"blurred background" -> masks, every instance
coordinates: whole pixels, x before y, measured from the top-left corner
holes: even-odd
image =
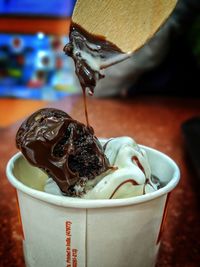
[[[68,95],[80,93],[80,88],[75,76],[73,64],[69,58],[64,55],[63,48],[68,41],[70,19],[76,0],[50,0],[46,1],[34,0],[0,0],[0,97],[6,97],[32,99],[52,101],[58,100]],[[161,29],[153,39],[149,42],[130,59],[106,70],[106,78],[101,80],[96,89],[96,96],[103,97],[124,96],[144,93],[149,94],[184,95],[200,95],[195,85],[199,82],[200,58],[200,4],[199,0],[179,0],[177,7],[168,21]]]
[[[69,94],[77,93],[78,88],[74,79],[74,71],[70,59],[64,55],[63,50],[64,45],[68,42],[68,35],[70,18],[76,0],[50,0],[46,1],[32,0],[0,0],[0,97],[24,98],[28,99],[57,100]]]

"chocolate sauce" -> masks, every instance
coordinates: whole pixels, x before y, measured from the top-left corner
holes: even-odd
[[[31,164],[44,170],[47,174],[55,180],[62,192],[66,193],[68,195],[76,195],[74,188],[75,185],[83,185],[88,179],[92,179],[103,172],[109,169],[109,163],[104,153],[102,146],[94,134],[92,127],[88,127],[81,123],[71,118],[68,114],[63,111],[51,108],[46,108],[33,113],[27,120],[23,122],[16,135],[16,145],[22,152],[25,157]]]
[[[105,37],[91,34],[85,30],[80,26],[72,22],[70,29],[69,39],[69,43],[64,47],[64,52],[74,60],[76,74],[80,82],[81,87],[83,92],[85,113],[87,125],[89,125],[87,109],[86,98],[86,90],[88,90],[89,94],[93,96],[95,86],[96,86],[98,80],[102,79],[104,76],[102,70],[127,58],[128,54],[123,53],[117,46],[110,42],[105,39]]]
[[[110,199],[112,199],[115,194],[120,188],[121,187],[125,184],[127,183],[131,183],[133,186],[137,186],[139,184],[137,182],[131,179],[128,179],[126,180],[119,185],[118,185],[116,189],[115,187],[115,189],[109,198]]]

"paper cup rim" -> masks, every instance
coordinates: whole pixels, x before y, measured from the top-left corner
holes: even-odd
[[[163,187],[156,191],[144,195],[127,198],[119,199],[95,199],[97,200],[89,199],[85,199],[70,197],[63,196],[59,196],[44,192],[33,189],[27,186],[21,182],[14,176],[13,171],[16,160],[23,156],[21,152],[19,152],[12,156],[8,162],[6,168],[6,172],[8,179],[13,186],[18,190],[32,197],[40,200],[46,202],[56,205],[65,207],[78,208],[89,208],[87,209],[94,208],[117,207],[124,206],[133,205],[146,202],[152,200],[168,193],[174,189],[178,183],[180,179],[180,172],[178,167],[176,163],[170,157],[163,153],[155,149],[145,146],[141,145],[139,146],[147,151],[152,151],[165,158],[172,167],[173,167],[174,171],[173,175],[170,181]]]

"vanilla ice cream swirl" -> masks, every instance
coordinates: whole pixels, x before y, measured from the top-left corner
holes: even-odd
[[[111,169],[103,173],[92,180],[88,180],[85,185],[84,188],[80,188],[80,186],[75,186],[75,190],[83,193],[79,195],[84,199],[108,199],[125,198],[142,195],[148,193],[155,191],[159,188],[159,184],[158,180],[152,179],[151,169],[148,160],[146,152],[136,144],[136,143],[132,138],[128,137],[118,137],[107,140],[104,145],[104,152],[109,161],[111,166],[114,166]],[[48,179],[45,189],[46,192],[58,195],[63,195],[62,193],[56,184],[52,179]]]

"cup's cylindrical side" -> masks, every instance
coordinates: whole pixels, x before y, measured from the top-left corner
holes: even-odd
[[[32,267],[40,267],[47,266],[51,267],[60,266],[76,266],[73,262],[77,262],[77,266],[84,267],[102,266],[115,267],[123,266],[128,267],[132,266],[137,267],[154,266],[159,245],[157,241],[159,231],[166,197],[165,195],[148,202],[116,208],[88,209],[77,209],[62,207],[58,207],[33,198],[19,191],[18,199],[19,197],[20,208],[23,225],[24,237],[24,250],[26,265]]]
[[[179,171],[177,165],[167,156],[153,149],[146,148],[150,163],[154,174],[160,178],[167,185],[155,192],[145,195],[128,199],[106,200],[83,200],[51,195],[31,188],[25,185],[27,179],[34,179],[36,172],[28,165],[24,161],[19,154],[11,159],[7,167],[7,174],[10,181],[17,189],[21,214],[24,233],[24,250],[27,266],[34,267],[46,266],[53,267],[71,266],[86,267],[127,267],[137,267],[154,266],[159,245],[158,239],[159,235],[165,207],[167,194],[175,187],[179,179]],[[36,184],[38,189],[39,182],[39,179]],[[32,183],[30,187],[35,187]]]
[[[159,243],[157,242],[163,214],[163,209],[165,205],[166,195],[164,195],[148,202],[123,207],[102,209],[99,210],[95,209],[89,209],[87,215],[87,263],[89,267],[95,266],[99,267],[103,266],[144,267],[154,267],[159,246]]]
[[[18,190],[18,200],[20,207],[20,211],[22,223],[24,240],[23,239],[24,256],[27,267],[42,267],[46,266],[51,267],[77,266],[72,264],[72,261],[81,263],[76,265],[85,267],[86,255],[84,249],[83,253],[81,249],[85,247],[86,234],[86,209],[76,209],[56,206],[34,198]]]

